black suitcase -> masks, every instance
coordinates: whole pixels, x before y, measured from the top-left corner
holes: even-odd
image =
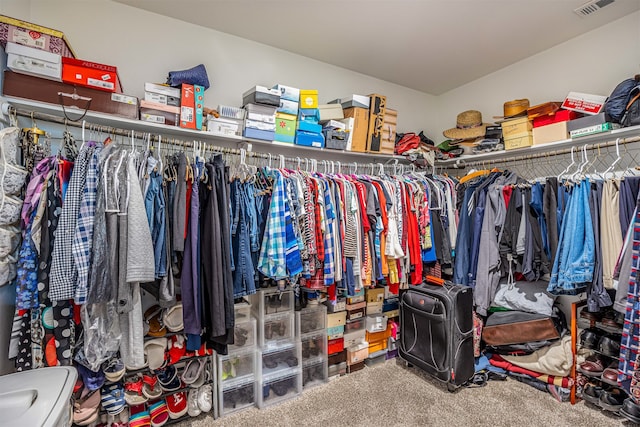
[[[415,365],[446,384],[449,391],[453,391],[469,380],[474,374],[473,319],[472,315],[473,303],[472,288],[453,284],[449,282],[441,282],[441,285],[424,284],[410,288],[402,294],[400,304],[400,337],[399,356],[410,365]]]

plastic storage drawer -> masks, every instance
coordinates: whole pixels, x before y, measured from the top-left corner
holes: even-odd
[[[258,336],[260,348],[270,348],[273,344],[275,342],[282,340],[290,340],[295,337],[294,314],[292,313],[281,313],[279,314],[269,315],[259,321],[260,328]]]
[[[259,383],[258,407],[263,408],[283,402],[299,395],[302,390],[302,372],[299,368],[297,372],[285,375],[268,376],[262,379]]]
[[[345,362],[337,363],[339,364],[330,365],[328,369],[328,375],[329,377],[333,377],[337,375],[345,375],[347,372],[347,365],[346,360]]]
[[[275,375],[293,371],[299,369],[301,365],[301,346],[299,341],[290,341],[287,340],[274,343],[274,347],[267,350],[259,351],[259,364],[260,374],[262,377]]]
[[[247,321],[235,323],[234,332],[234,344],[228,346],[229,353],[249,348],[255,347],[257,341],[256,332],[256,321],[253,317]]]
[[[326,382],[328,375],[328,368],[327,359],[326,358],[318,360],[312,361],[308,363],[304,363],[303,366],[302,378],[303,386],[306,389]]]
[[[302,358],[304,362],[320,358],[327,359],[327,336],[325,332],[321,331],[322,332],[308,334],[301,337]]]
[[[256,352],[254,348],[248,348],[250,349],[238,351],[228,355],[217,355],[218,367],[218,375],[219,381],[222,386],[229,381],[251,378],[255,378],[256,368]]]
[[[255,378],[250,379],[229,381],[224,384],[223,388],[219,389],[219,408],[221,417],[256,405],[256,388],[257,384]]]
[[[242,300],[244,301],[234,304],[235,322],[238,323],[248,321],[251,317],[251,304],[248,300],[244,299]]]
[[[327,310],[324,304],[312,307],[308,307],[302,311],[296,312],[296,322],[298,333],[301,335],[317,331],[326,329],[326,314]]]
[[[276,289],[272,289],[268,290],[262,290],[251,296],[252,310],[255,317],[262,320],[267,315],[286,312],[293,313],[294,305],[294,298],[293,291],[289,290],[279,291]]]

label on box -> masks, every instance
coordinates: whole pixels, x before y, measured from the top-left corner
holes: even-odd
[[[46,50],[47,38],[40,33],[36,31],[28,31],[24,29],[20,28],[13,28],[12,38],[14,42],[24,45],[37,48],[39,49]]]
[[[601,112],[607,97],[605,96],[587,94],[575,92],[569,92],[561,107],[565,109],[579,112],[591,115],[595,115]]]
[[[604,123],[580,129],[570,131],[571,138],[589,135],[608,131],[612,129],[611,123]]]
[[[190,107],[183,106],[182,108],[181,106],[181,114],[180,112],[181,121],[188,122],[193,122],[194,120],[194,108]]]
[[[125,95],[121,94],[113,93],[111,96],[111,100],[115,102],[118,102],[130,105],[137,105],[137,98],[135,97]]]
[[[141,119],[144,121],[156,123],[161,124],[165,124],[165,117],[161,116],[143,113],[142,115],[141,113]]]
[[[87,78],[87,83],[89,86],[93,86],[111,90],[115,90],[115,86],[113,82],[105,81],[92,78]]]

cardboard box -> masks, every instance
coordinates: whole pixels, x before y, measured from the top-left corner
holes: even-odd
[[[62,60],[60,55],[10,42],[6,45],[7,63],[8,68],[16,72],[57,81],[61,81],[62,71]]]
[[[395,144],[397,125],[397,111],[390,109],[386,109],[384,120],[382,136],[381,147],[380,152],[386,154],[394,154],[395,148]]]
[[[280,105],[277,110],[277,112],[288,114],[295,115],[297,116],[299,107],[297,101],[283,100],[282,98],[280,101]]]
[[[317,106],[320,114],[320,122],[325,122],[331,120],[339,120],[344,118],[343,107],[339,104],[325,104]]]
[[[207,132],[218,135],[227,136],[238,136],[242,134],[243,125],[243,121],[235,119],[231,119],[222,117],[216,118],[213,116],[208,116],[207,125]]]
[[[256,104],[248,104],[243,107],[246,111],[246,118],[251,120],[262,121],[266,123],[275,123],[276,107]]]
[[[383,305],[382,301],[378,302],[375,302],[367,303],[366,312],[367,315],[377,314],[381,314],[383,311]]]
[[[243,136],[247,138],[259,139],[260,140],[273,141],[275,137],[275,132],[273,131],[262,130],[251,128],[245,128],[243,131]]]
[[[347,374],[347,366],[346,362],[347,361],[336,364],[330,364],[328,368],[328,380],[331,380]]]
[[[344,335],[345,331],[345,327],[344,325],[341,325],[337,326],[331,327],[327,329],[327,337],[329,340],[333,339],[342,338]]]
[[[172,126],[178,126],[180,121],[180,117],[179,113],[174,113],[162,110],[140,106],[140,120],[148,122]]]
[[[204,87],[199,85],[194,85],[195,97],[195,111],[196,125],[196,129],[201,130],[203,125],[204,105]]]
[[[295,139],[296,128],[297,122],[297,116],[288,114],[280,113],[276,113],[276,117],[275,130],[276,135],[275,139],[276,141],[287,142],[293,143]]]
[[[366,289],[366,301],[369,303],[378,303],[378,302],[382,303],[384,299],[384,288],[368,288],[370,289]]]
[[[347,315],[346,311],[341,311],[343,312],[331,313],[327,314],[327,327],[342,326],[344,326],[346,322],[346,315]]]
[[[278,84],[271,88],[280,91],[280,98],[286,100],[293,101],[298,103],[300,98],[300,89],[292,87]]]
[[[69,84],[78,85],[111,92],[121,92],[121,88],[119,82],[116,67],[84,60],[81,60],[68,57],[62,57],[62,81]]]
[[[320,119],[319,110],[315,108],[300,108],[298,114],[298,119],[300,122],[304,121],[308,121],[318,125]]]
[[[346,308],[347,312],[354,310],[363,309],[361,308],[366,308],[366,301],[362,300],[364,301],[355,302],[351,304],[347,304]]]
[[[580,113],[573,111],[562,109],[551,115],[548,115],[537,117],[533,119],[533,128],[544,126],[555,123],[577,119],[581,116]]]
[[[351,151],[358,152],[366,152],[369,118],[369,112],[367,109],[359,108],[349,108],[344,110],[345,118],[354,118],[353,129],[351,132]]]
[[[354,118],[350,117],[351,118],[347,118],[340,120],[342,121],[339,122],[344,123],[345,127],[344,129],[346,133],[347,137],[347,141],[345,149],[348,151],[352,151],[352,143],[353,131],[355,120]]]
[[[138,119],[138,98],[122,94],[112,93],[84,87],[76,87],[64,83],[16,73],[5,69],[4,74],[3,94],[5,95],[58,105],[63,101],[68,114],[72,117],[76,117],[86,110],[115,115],[131,119]],[[81,98],[77,99],[71,98],[74,93]],[[83,98],[89,98],[92,102],[88,102]],[[59,96],[59,92],[67,95]]]
[[[260,104],[272,106],[279,107],[280,103],[280,91],[276,89],[270,89],[263,86],[255,86],[246,91],[243,95],[243,106],[246,106],[248,104]]]
[[[369,353],[369,347],[368,343],[364,342],[363,343],[357,344],[347,348],[347,365],[352,365],[364,361],[368,357]]]
[[[328,300],[324,303],[327,308],[328,313],[334,313],[344,311],[346,310],[346,298],[344,297],[339,297],[333,302],[329,300]],[[346,317],[346,312],[345,315]]]
[[[344,121],[344,118],[342,121],[332,120],[325,121],[322,126],[323,131],[330,130],[346,130],[346,125],[343,121]]]
[[[180,125],[183,128],[196,129],[195,106],[195,92],[194,85],[186,84],[182,84],[181,93],[181,102]]]
[[[176,97],[166,95],[153,92],[149,92],[145,91],[145,100],[150,102],[154,102],[154,103],[172,106],[179,107],[180,105],[180,96]]]
[[[605,113],[601,113],[597,115],[589,115],[572,120],[567,123],[567,128],[569,132],[580,129],[602,124],[607,122],[605,115]]]
[[[610,123],[604,123],[570,131],[571,138],[575,138],[583,136],[591,135],[593,134],[606,132],[611,130],[615,127]]]
[[[7,42],[11,42],[38,49],[63,56],[75,58],[75,55],[64,33],[59,31],[6,16],[0,14],[0,43],[4,48]]]
[[[220,116],[220,117],[234,119],[243,120],[246,114],[246,110],[242,108],[237,107],[227,106],[219,104],[217,110]]]
[[[318,90],[306,90],[300,89],[300,108],[309,109],[318,109]]]
[[[513,137],[504,140],[505,150],[509,150],[529,147],[533,145],[533,136],[532,132],[528,132],[523,134],[518,135],[514,135]]]
[[[309,121],[301,120],[298,124],[298,129],[303,131],[317,133],[321,133],[322,131],[322,126],[316,123]]]
[[[350,374],[361,370],[365,368],[365,360],[361,361],[352,365],[348,365],[347,368],[347,373]]]
[[[567,129],[567,121],[563,121],[561,122],[555,123],[533,128],[533,145],[540,145],[562,140],[565,140],[569,138],[569,133]]]
[[[576,92],[570,92],[562,103],[561,108],[578,112],[590,115],[596,115],[601,113],[603,109],[605,101],[607,100],[607,96],[594,95]]]
[[[347,320],[350,321],[358,319],[365,317],[366,313],[366,306],[364,307],[353,310],[348,310],[347,313]]]
[[[254,120],[246,119],[244,122],[244,127],[247,128],[262,130],[274,132],[276,131],[276,124],[274,123],[270,123]]]
[[[369,96],[353,94],[348,97],[335,99],[329,102],[330,105],[336,103],[342,105],[343,109],[350,108],[360,108],[369,109],[370,105],[370,100]]]
[[[324,136],[320,133],[310,132],[302,130],[296,130],[296,136],[295,143],[296,145],[313,147],[318,148],[323,148],[325,143]]]
[[[381,151],[382,131],[384,123],[384,119],[386,108],[386,96],[375,94],[371,94],[370,97],[369,122],[367,138],[366,151],[377,153]]]
[[[154,83],[146,82],[144,88],[145,92],[149,92],[164,95],[168,97],[179,98],[181,97],[181,88],[177,87],[173,87],[166,84]]]
[[[528,117],[522,117],[515,119],[509,120],[502,122],[501,126],[502,130],[502,135],[505,140],[510,139],[513,137],[518,137],[526,133],[531,132],[532,128],[532,124]]]
[[[394,317],[399,317],[400,312],[399,309],[396,309],[388,311],[384,311],[384,306],[383,309],[383,315],[386,316],[387,319],[396,318]]]
[[[344,339],[342,338],[336,338],[338,339],[328,340],[328,354],[330,355],[341,352],[344,350]]]
[[[341,363],[346,362],[347,358],[347,351],[345,348],[343,351],[339,352],[333,354],[328,357],[328,365],[335,365]]]

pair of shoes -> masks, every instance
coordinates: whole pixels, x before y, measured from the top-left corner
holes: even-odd
[[[195,417],[199,415],[204,412],[209,412],[212,407],[212,388],[210,384],[206,384],[197,389],[190,389],[188,396],[188,413],[191,417]]]
[[[609,334],[597,328],[589,328],[582,331],[580,335],[580,342],[582,347],[586,349],[597,350],[601,353],[608,356],[617,358],[619,357],[621,336],[616,334]]]
[[[591,383],[589,383],[583,388],[582,395],[583,399],[608,411],[617,412],[622,408],[624,401],[628,398],[628,394],[619,388],[614,388],[610,390],[606,390],[601,387]]]
[[[629,398],[624,401],[622,406],[619,411],[619,414],[631,421],[637,424],[640,424],[640,405],[631,398]]]
[[[286,364],[290,367],[296,367],[299,363],[298,358],[291,352],[284,353],[280,353],[272,355],[267,355],[263,356],[263,366],[268,369],[273,369],[277,367],[281,362]]]
[[[164,368],[157,371],[157,378],[161,388],[165,391],[169,392],[178,390],[178,389],[182,388],[182,383],[178,374],[176,367],[172,365],[169,365]]]
[[[303,370],[303,386],[316,380],[320,380],[320,381],[324,380],[324,370],[323,368],[324,366],[321,362],[320,364],[314,365],[310,367]]]
[[[605,369],[603,363],[602,357],[598,355],[592,355],[587,357],[583,363],[578,366],[577,370],[585,375],[592,377],[600,377],[604,370]]]
[[[618,375],[618,360],[614,360],[603,372],[601,376],[601,380],[606,383],[611,385],[618,386],[618,381],[617,383]]]
[[[314,340],[313,339],[308,341],[303,342],[302,349],[302,355],[303,359],[307,359],[313,356],[317,356],[320,352],[321,348],[321,345]]]
[[[170,417],[167,402],[163,399],[150,403],[147,410],[144,404],[133,406],[130,409],[130,415],[128,425],[130,427],[160,427],[167,423]]]
[[[75,398],[73,404],[73,423],[80,426],[85,426],[93,423],[98,419],[101,400],[101,393],[96,390],[91,390],[85,387],[79,393]]]
[[[270,340],[273,339],[286,336],[287,332],[287,327],[285,321],[276,321],[266,324],[265,325],[265,338]]]
[[[248,336],[249,331],[243,328],[236,325],[235,329],[234,330],[234,345],[240,347],[244,346],[247,342]]]
[[[253,404],[255,400],[254,391],[254,383],[252,382],[234,389],[229,390],[223,392],[223,401],[224,399],[223,407],[231,409],[235,409],[239,406]]]

